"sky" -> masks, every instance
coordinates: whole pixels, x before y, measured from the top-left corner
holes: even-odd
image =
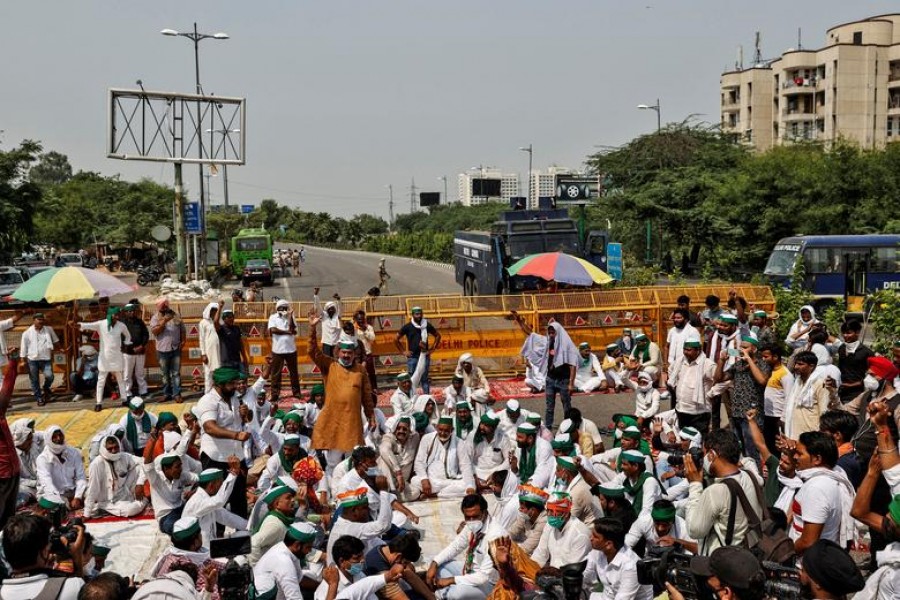
[[[635,107],[659,102],[663,122],[680,122],[690,115],[715,123],[719,120],[719,76],[734,67],[741,45],[746,65],[752,60],[754,32],[761,31],[763,57],[773,58],[796,45],[799,27],[804,48],[822,47],[828,27],[900,10],[896,1],[809,0],[736,2],[724,0],[443,0],[334,0],[180,1],[45,0],[4,2],[0,6],[0,148],[6,151],[24,139],[41,140],[45,149],[66,153],[74,169],[172,184],[174,168],[167,164],[115,160],[106,157],[107,88],[133,88],[140,78],[146,89],[188,93],[194,90],[193,48],[188,39],[160,36],[160,29],[189,30],[196,20],[201,33],[227,32],[231,39],[202,41],[200,48],[201,81],[206,92],[247,98],[246,165],[229,167],[229,196],[232,204],[257,204],[266,197],[299,209],[347,217],[364,212],[387,217],[389,184],[393,186],[397,214],[409,211],[411,179],[423,191],[443,191],[442,176],[448,177],[449,199],[455,201],[457,174],[482,165],[520,173],[524,183],[529,156],[518,148],[533,144],[535,170],[557,165],[578,168],[599,148],[619,145],[656,128],[656,114]],[[195,198],[199,179],[196,165],[184,168],[187,193]],[[211,203],[222,203],[222,176],[211,179]]]

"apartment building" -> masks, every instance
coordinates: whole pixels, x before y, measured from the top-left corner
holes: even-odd
[[[499,170],[491,168],[474,169],[467,173],[458,173],[458,199],[465,206],[469,206],[481,204],[488,202],[500,202],[509,203],[510,198],[520,196],[519,189],[519,177],[517,173],[505,173]],[[473,187],[473,183],[481,180],[498,182],[494,185],[477,183]]]
[[[878,148],[900,138],[900,13],[878,16],[836,26],[826,31],[826,45],[818,50],[790,49],[774,60],[756,63],[748,68],[723,73],[721,77],[721,125],[724,132],[760,151],[766,150],[775,145],[805,140],[814,140],[829,143],[844,137],[866,148]]]

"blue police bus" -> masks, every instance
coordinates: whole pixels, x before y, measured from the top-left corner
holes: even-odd
[[[838,299],[845,299],[848,310],[861,310],[862,302],[867,295],[882,289],[900,289],[900,235],[890,234],[873,235],[839,235],[797,236],[781,239],[775,246],[770,256],[764,272],[770,282],[788,287],[798,258],[802,256],[806,275],[804,287],[815,295],[818,309]]]

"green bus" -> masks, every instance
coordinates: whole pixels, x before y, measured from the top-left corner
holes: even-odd
[[[273,249],[272,238],[265,229],[261,228],[241,229],[231,240],[231,248],[230,259],[232,264],[233,272],[237,274],[242,273],[248,259],[267,259],[271,264],[273,257]]]

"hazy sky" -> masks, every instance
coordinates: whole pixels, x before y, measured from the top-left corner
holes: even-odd
[[[189,40],[159,35],[160,28],[189,29],[196,20],[202,32],[226,31],[232,39],[201,43],[201,80],[207,93],[247,97],[247,165],[229,169],[231,203],[256,203],[269,196],[292,206],[344,216],[367,212],[387,216],[387,184],[393,183],[398,212],[408,212],[410,178],[425,191],[443,191],[439,176],[448,175],[451,201],[456,198],[456,174],[477,165],[490,165],[525,175],[529,157],[517,148],[533,142],[535,169],[557,164],[578,168],[597,145],[617,145],[656,127],[654,112],[636,110],[636,104],[661,102],[663,121],[679,121],[694,112],[715,123],[719,118],[719,75],[734,66],[740,44],[747,64],[752,59],[754,31],[761,30],[763,55],[771,59],[797,43],[797,28],[802,27],[803,47],[821,47],[827,27],[900,9],[896,1],[809,0],[736,2],[723,0],[558,0],[554,2],[529,0],[234,1],[8,1],[0,4],[0,131],[0,148],[8,149],[27,137],[68,155],[74,168],[172,183],[173,166],[106,159],[106,89],[133,86],[140,77],[148,90],[194,91],[193,51]],[[186,185],[196,194],[197,168],[185,167]],[[221,176],[212,183],[212,202],[222,202]]]

